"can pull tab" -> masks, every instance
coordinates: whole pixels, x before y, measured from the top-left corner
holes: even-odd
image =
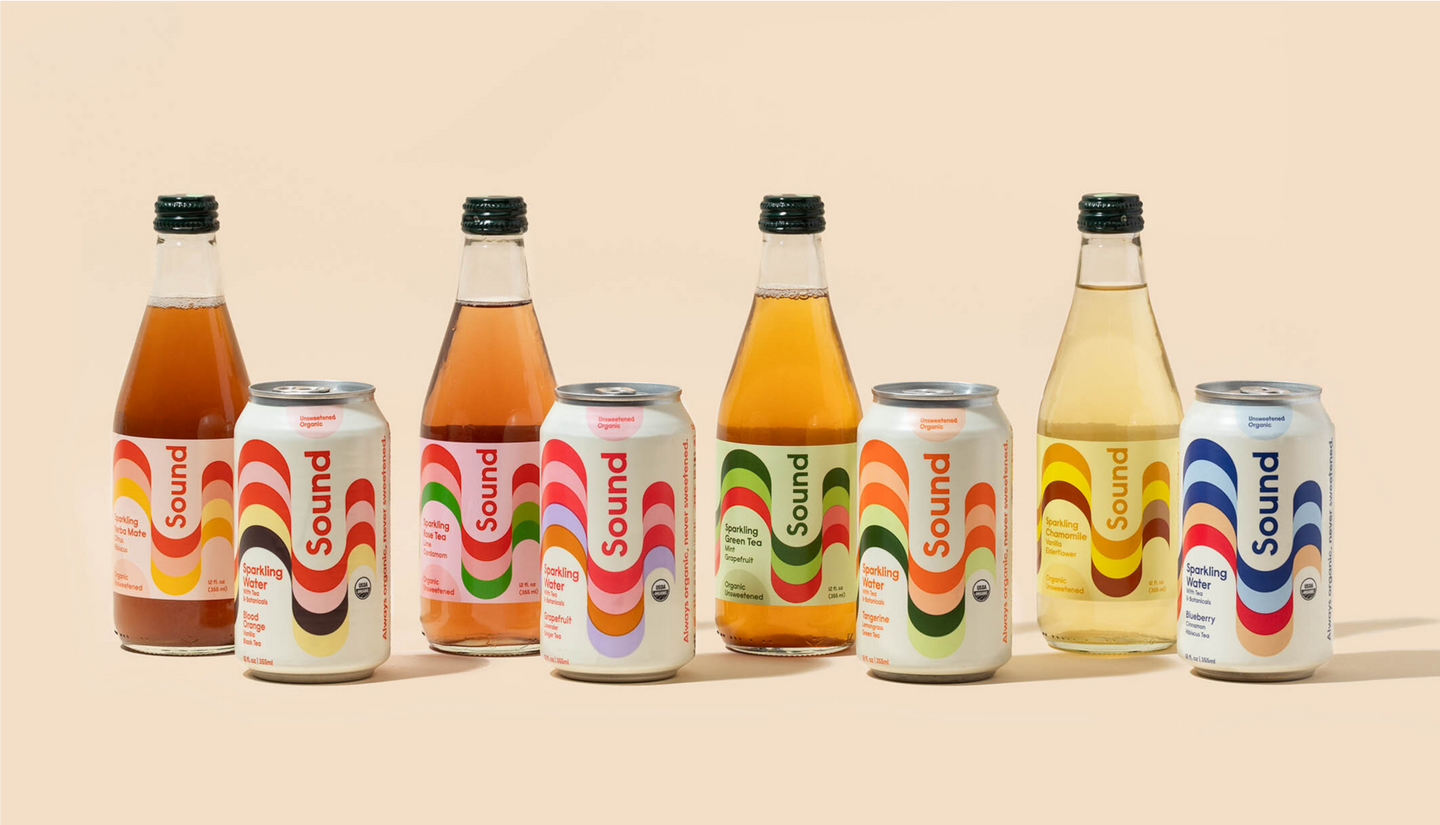
[[[598,394],[609,396],[632,396],[637,394],[637,390],[631,387],[625,386],[607,386],[603,387],[597,387],[594,391]]]
[[[928,387],[924,388],[917,388],[904,390],[901,394],[908,396],[923,397],[949,396],[954,394],[953,390],[933,387]]]
[[[333,388],[323,385],[291,384],[293,385],[282,385],[271,388],[272,392],[289,395],[318,395],[330,393]]]
[[[1247,385],[1239,388],[1239,393],[1246,395],[1261,396],[1279,396],[1288,395],[1289,391],[1283,388],[1260,385]]]

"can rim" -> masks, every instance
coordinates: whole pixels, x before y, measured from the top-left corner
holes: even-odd
[[[281,406],[302,406],[343,404],[372,399],[375,392],[375,385],[359,382],[320,379],[322,380],[289,380],[252,383],[249,388],[250,401],[264,405]]]
[[[872,387],[872,396],[876,403],[891,406],[934,406],[957,407],[980,406],[994,403],[999,391],[996,386],[982,383],[937,381],[888,382]]]
[[[640,405],[679,400],[681,389],[677,386],[668,384],[641,382],[603,381],[566,384],[556,388],[555,393],[558,400],[587,405]]]
[[[1294,382],[1255,380],[1229,380],[1199,383],[1195,389],[1195,397],[1200,400],[1243,405],[1288,405],[1318,400],[1323,390],[1317,385]]]

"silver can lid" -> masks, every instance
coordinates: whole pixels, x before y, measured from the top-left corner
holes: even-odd
[[[1318,399],[1322,391],[1318,385],[1291,382],[1235,380],[1202,383],[1196,386],[1196,399],[1228,404],[1267,405],[1289,405]]]
[[[924,381],[920,382],[901,382],[881,384],[872,388],[873,399],[879,404],[893,406],[927,406],[966,407],[993,404],[998,394],[998,388],[993,385],[961,382]]]
[[[262,405],[279,406],[337,405],[373,399],[375,387],[368,383],[326,380],[303,380],[299,381],[272,381],[252,384],[249,389],[251,400]]]
[[[682,391],[678,386],[666,384],[637,382],[588,382],[558,386],[555,392],[559,400],[586,405],[645,405],[678,400]]]

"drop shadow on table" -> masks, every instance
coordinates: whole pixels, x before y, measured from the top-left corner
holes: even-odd
[[[780,678],[798,675],[823,667],[822,661],[833,656],[799,657],[772,657],[749,655],[730,652],[700,653],[673,678],[661,681],[640,683],[625,686],[653,686],[763,678]],[[853,655],[850,650],[835,655]]]
[[[1440,650],[1388,650],[1336,654],[1309,679],[1287,684],[1305,684],[1361,682],[1417,678],[1431,678],[1440,677]]]
[[[1335,638],[1345,638],[1359,635],[1431,625],[1440,621],[1434,618],[1424,617],[1398,617],[1394,618],[1361,620],[1337,622],[1335,626]]]
[[[1016,655],[989,680],[972,684],[978,685],[1129,676],[1177,668],[1178,662],[1171,649],[1153,654],[1113,655],[1093,655],[1055,651]]]
[[[347,682],[317,684],[342,686],[361,685],[443,676],[475,670],[487,665],[488,661],[482,657],[458,656],[426,651],[394,654],[367,679]],[[248,669],[244,674],[247,679],[264,682],[269,680],[259,679]]]

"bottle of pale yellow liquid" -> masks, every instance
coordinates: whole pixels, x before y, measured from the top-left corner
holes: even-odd
[[[1050,645],[1067,650],[1102,653],[1123,653],[1162,650],[1176,639],[1177,565],[1173,493],[1178,493],[1178,437],[1182,406],[1154,317],[1145,279],[1139,233],[1143,226],[1141,200],[1130,194],[1090,194],[1080,201],[1081,249],[1074,299],[1042,400],[1038,425],[1038,546],[1037,613],[1039,627]]]
[[[720,406],[717,430],[716,624],[719,635],[732,650],[779,656],[817,655],[845,649],[854,642],[856,573],[851,549],[853,476],[856,466],[856,432],[861,416],[860,402],[831,309],[820,237],[825,226],[823,202],[813,195],[771,195],[762,201],[760,277],[750,313]]]

